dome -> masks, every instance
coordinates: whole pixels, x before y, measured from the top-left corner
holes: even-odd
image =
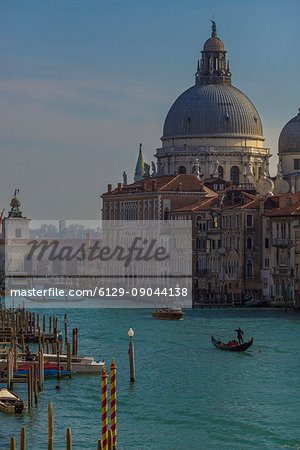
[[[215,37],[211,37],[205,42],[203,50],[206,51],[224,51],[224,45],[222,41],[219,38]]]
[[[293,118],[285,125],[280,134],[279,141],[279,154],[288,153],[300,153],[300,110],[298,115]]]
[[[263,133],[262,124],[258,112],[250,100],[239,90],[231,85],[219,84],[197,84],[186,91],[176,100],[169,111],[165,120],[162,139],[177,137],[218,137],[222,136],[229,137],[246,137],[263,139]]]

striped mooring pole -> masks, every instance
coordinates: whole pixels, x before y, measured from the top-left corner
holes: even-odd
[[[117,441],[116,412],[116,372],[117,366],[115,365],[114,358],[112,358],[112,363],[110,367],[111,383],[111,428],[113,439],[113,446],[115,449],[117,445]]]
[[[107,395],[107,378],[108,376],[104,366],[101,374],[102,388],[102,440],[103,450],[108,450],[108,419],[107,414],[108,410]]]

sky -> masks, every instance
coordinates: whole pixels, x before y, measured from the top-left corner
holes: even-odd
[[[194,84],[194,72],[204,43],[211,33],[210,19],[215,18],[218,36],[223,40],[230,62],[233,84],[247,95],[257,108],[263,123],[266,146],[272,150],[271,173],[275,175],[277,159],[277,142],[282,127],[297,114],[300,103],[299,75],[300,71],[299,36],[300,4],[298,0],[249,2],[237,0],[220,1],[160,0],[143,1],[61,0],[1,0],[0,5],[0,150],[1,154],[0,195],[0,209],[8,208],[15,188],[19,188],[24,216],[37,219],[98,219],[101,207],[100,194],[108,189],[106,184],[122,182],[122,171],[126,171],[131,182],[136,162],[139,144],[143,143],[144,157],[148,163],[154,160],[155,149],[160,147],[163,123],[169,108],[180,94]]]

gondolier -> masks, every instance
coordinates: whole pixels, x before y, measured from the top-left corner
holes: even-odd
[[[242,337],[244,333],[242,329],[240,327],[234,331],[238,332],[237,333],[237,337],[238,337],[239,344],[241,344],[245,341],[243,341],[243,337]]]
[[[239,352],[246,351],[253,343],[253,338],[247,342],[245,342],[241,344],[237,344],[237,342],[233,343],[235,341],[231,341],[227,344],[225,344],[219,339],[215,339],[212,334],[211,338],[212,344],[217,348],[221,350],[225,350],[233,352]]]

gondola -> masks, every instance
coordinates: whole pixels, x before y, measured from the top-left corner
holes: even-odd
[[[237,344],[230,344],[232,345],[225,344],[220,340],[216,340],[212,334],[211,338],[212,344],[217,348],[221,350],[224,350],[238,352],[246,351],[253,343],[253,338],[247,342],[245,342],[241,344],[235,343]]]

